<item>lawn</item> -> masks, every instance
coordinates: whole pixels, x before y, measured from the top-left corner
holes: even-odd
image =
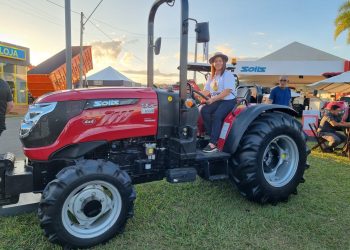
[[[124,234],[116,237],[105,245],[98,246],[94,249],[270,249],[350,249],[350,161],[344,157],[314,151],[309,158],[310,167],[305,174],[306,182],[298,187],[299,194],[291,196],[288,203],[280,203],[276,206],[268,205],[262,206],[245,200],[229,182],[221,182],[211,183],[198,179],[195,183],[173,185],[163,181],[139,185],[136,186],[138,196],[136,201],[135,216],[128,224]],[[35,213],[14,217],[0,218],[0,249],[53,249],[42,233]]]

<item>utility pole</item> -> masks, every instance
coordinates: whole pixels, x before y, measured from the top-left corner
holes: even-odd
[[[72,89],[72,66],[71,68],[72,61],[72,57],[71,38],[71,11],[70,0],[65,0],[65,23],[66,43],[66,88],[68,89]]]
[[[209,42],[205,42],[207,43],[203,43],[203,61],[206,61],[208,63],[209,46]]]
[[[92,12],[84,22],[84,15],[82,11],[81,14],[81,20],[80,24],[81,28],[80,33],[80,68],[79,73],[80,85],[82,88],[83,84],[83,78],[82,80],[83,72],[83,33],[85,26],[85,25],[96,10],[102,2],[104,0],[100,0],[100,1],[93,11]]]
[[[198,44],[196,39],[195,42],[195,49],[194,62],[197,63],[197,46]],[[193,75],[194,79],[194,82],[196,82],[196,71],[194,71],[194,77]]]
[[[81,12],[80,30],[80,68],[79,73],[80,87],[83,87],[83,78],[82,80],[83,74],[83,36],[84,24],[83,20],[84,16],[83,12]]]

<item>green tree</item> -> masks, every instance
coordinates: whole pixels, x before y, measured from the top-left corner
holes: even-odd
[[[335,20],[335,24],[336,28],[334,34],[334,39],[336,39],[343,31],[347,31],[347,43],[350,44],[350,1],[346,1],[345,3],[341,5],[338,11],[338,15],[336,19]]]

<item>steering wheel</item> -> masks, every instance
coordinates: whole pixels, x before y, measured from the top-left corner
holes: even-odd
[[[206,100],[209,100],[209,98],[210,97],[206,96],[200,92],[196,90],[192,90],[192,93],[198,94],[196,95],[198,95]],[[199,99],[193,94],[192,95],[192,97],[195,99]]]
[[[199,91],[193,89],[192,85],[189,83],[187,83],[188,87],[189,87],[190,95],[196,102],[198,107],[199,106],[202,104],[203,104],[201,100],[195,95],[197,95],[201,97],[206,100],[207,100],[210,98],[206,96]]]

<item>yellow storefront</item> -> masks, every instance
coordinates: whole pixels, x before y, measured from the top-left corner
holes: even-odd
[[[29,52],[29,48],[3,42],[0,41],[0,78],[5,80],[11,87],[14,99],[14,103],[17,105],[27,105],[28,103],[27,73],[30,63]]]

